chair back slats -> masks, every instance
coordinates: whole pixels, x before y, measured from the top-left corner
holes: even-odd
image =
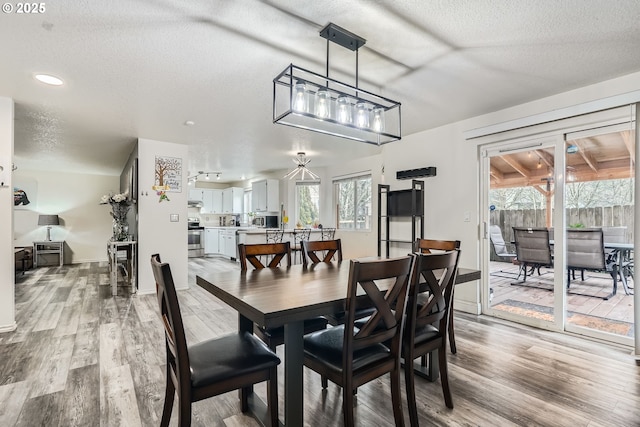
[[[434,254],[422,254],[417,256],[409,294],[407,313],[407,327],[404,335],[412,339],[416,329],[429,324],[436,326],[442,334],[446,334],[449,312],[451,305],[460,250],[455,250],[447,252]],[[418,312],[418,295],[427,296],[426,300],[421,298],[421,307]],[[410,345],[414,345],[412,340]]]
[[[444,251],[452,251],[460,248],[461,241],[457,240],[443,240],[423,239],[417,238],[414,244],[414,252],[425,253],[431,253],[435,251],[443,252]]]
[[[605,255],[603,235],[603,230],[599,228],[597,229],[567,229],[567,268],[581,268],[597,270],[605,270],[606,266],[605,261]]]
[[[266,243],[281,243],[283,239],[284,231],[279,229],[267,229],[265,231]]]
[[[294,246],[300,247],[302,241],[308,241],[310,238],[311,229],[310,229],[304,228],[306,229],[294,229],[293,232]]]
[[[306,266],[309,262],[312,264],[316,264],[322,262],[328,263],[333,261],[335,256],[337,261],[342,261],[342,254],[341,239],[336,240],[314,241],[302,241],[302,261]]]
[[[457,270],[457,264],[459,251],[448,252],[448,256],[436,257],[418,258],[418,262],[419,270],[416,268],[416,276],[418,291],[422,296],[420,309],[416,314],[416,328],[444,320],[447,313],[447,308],[451,303],[451,296]]]
[[[335,236],[336,228],[322,228],[321,231],[321,240],[334,240]]]
[[[355,334],[346,332],[344,361],[351,363],[353,351],[379,343],[383,343],[392,340],[391,346],[392,354],[398,354],[400,347],[400,334],[406,306],[406,299],[413,260],[413,256],[406,257],[368,261],[351,260],[346,306],[347,312],[345,327],[345,331],[354,331],[355,312],[358,307],[357,301],[359,289],[363,290],[371,305],[375,310],[363,327],[358,330]],[[383,281],[388,287],[386,291],[381,291]]]
[[[165,338],[167,350],[167,361],[177,379],[179,384],[183,384],[187,388],[191,388],[185,385],[190,383],[190,365],[185,334],[178,299],[169,264],[161,263],[159,255],[155,254],[151,258],[151,264],[154,277],[156,283],[157,295],[161,314],[165,330]]]
[[[283,260],[288,268],[291,264],[291,251],[290,242],[284,242],[282,243],[254,244],[238,244],[238,251],[240,260],[241,270],[246,271],[248,266],[247,261],[256,269],[269,268],[277,268]],[[265,265],[259,257],[269,256],[268,263]]]

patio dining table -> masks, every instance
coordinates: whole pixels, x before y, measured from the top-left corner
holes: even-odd
[[[238,311],[239,323],[239,330],[253,332],[254,323],[267,328],[284,326],[285,334],[285,356],[284,425],[302,427],[304,402],[303,393],[303,321],[316,316],[332,314],[343,311],[347,293],[347,286],[350,262],[346,260],[340,263],[320,263],[312,266],[294,265],[290,267],[244,271],[210,271],[196,276],[196,283],[204,289]],[[256,418],[263,423],[266,412],[264,403],[249,389],[245,389],[242,393],[248,393],[250,410]],[[477,270],[459,268],[456,284],[479,279],[481,273]]]

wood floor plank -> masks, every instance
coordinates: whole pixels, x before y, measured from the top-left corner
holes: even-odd
[[[60,426],[77,427],[81,427],[95,425],[100,418],[100,374],[98,365],[92,365],[70,370],[65,391],[65,404],[61,415]]]
[[[75,337],[71,336],[66,336],[58,338],[51,336],[47,349],[39,355],[41,360],[39,365],[36,370],[39,374],[37,377],[32,379],[32,384],[30,397],[40,396],[53,393],[64,390],[68,374]]]
[[[124,425],[134,427],[142,425],[129,364],[100,369],[100,427],[116,427]]]
[[[54,332],[54,336],[58,336],[73,335],[77,334],[78,328],[80,321],[80,313],[81,303],[74,306],[64,303]]]
[[[70,369],[75,369],[87,366],[98,364],[100,351],[100,339],[99,330],[100,330],[98,321],[80,324],[75,337],[73,352],[71,360]]]
[[[61,416],[64,398],[63,392],[57,392],[28,399],[23,406],[18,419],[14,425],[17,427],[52,426],[58,426]]]
[[[99,356],[100,367],[101,371],[106,371],[127,364],[128,360],[126,355],[126,351],[123,344],[122,332],[118,323],[108,323],[104,324],[101,324],[99,330],[99,345],[100,347]]]
[[[5,426],[12,426],[16,424],[23,406],[28,396],[30,385],[28,381],[21,381],[0,386],[0,402],[3,402],[0,406],[0,425]]]

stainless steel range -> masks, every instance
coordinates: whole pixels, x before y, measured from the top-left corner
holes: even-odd
[[[188,257],[200,257],[204,256],[204,227],[200,225],[199,218],[188,218]]]

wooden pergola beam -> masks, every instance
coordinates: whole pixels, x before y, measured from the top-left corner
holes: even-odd
[[[499,182],[503,180],[505,178],[504,177],[503,173],[499,171],[496,167],[492,165],[490,168],[490,174],[495,180]]]
[[[534,150],[535,153],[548,168],[554,168],[554,160],[552,155],[547,152],[543,150]]]
[[[526,178],[530,176],[531,174],[530,170],[528,169],[512,157],[508,155],[503,155],[499,157],[503,160],[524,177]]]
[[[596,159],[594,159],[592,155],[584,148],[584,144],[581,139],[579,139],[572,142],[579,147],[578,153],[583,159],[586,163],[594,172],[598,172],[598,163]]]

